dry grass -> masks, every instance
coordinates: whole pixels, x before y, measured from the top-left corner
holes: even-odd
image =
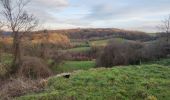
[[[11,78],[11,79],[4,81],[0,81],[1,84],[0,89],[1,89],[0,94],[0,100],[10,100],[15,97],[21,96],[28,93],[33,92],[37,92],[42,91],[47,84],[49,82],[46,80],[33,80],[24,78],[20,78],[16,79]]]

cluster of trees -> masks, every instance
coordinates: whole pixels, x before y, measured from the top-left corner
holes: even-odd
[[[160,58],[164,58],[168,56],[170,53],[170,51],[166,48],[168,44],[169,46],[170,44],[163,39],[159,39],[151,43],[145,43],[133,41],[126,41],[122,42],[115,40],[111,41],[109,45],[105,47],[103,51],[98,58],[96,62],[97,62],[97,66],[110,67],[117,65],[134,65],[140,64],[143,60],[143,62],[155,60],[159,60]]]

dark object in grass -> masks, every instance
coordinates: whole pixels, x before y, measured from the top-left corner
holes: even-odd
[[[71,74],[72,73],[65,73],[57,75],[57,77],[59,77],[70,78]]]
[[[70,78],[70,75],[65,75],[64,78]]]

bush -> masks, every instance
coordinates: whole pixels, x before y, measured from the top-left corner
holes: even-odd
[[[54,51],[56,52],[52,52],[51,57],[52,58],[50,58],[52,62],[50,63],[52,67],[53,66],[58,65],[63,62],[63,61],[67,59],[68,55],[69,54],[61,52],[57,51]]]
[[[161,59],[159,58],[163,58],[167,57],[167,56],[170,52],[167,47],[170,47],[169,44],[170,43],[167,43],[164,39],[161,39],[157,40],[151,43],[147,44],[145,44],[145,46],[142,51],[142,57],[144,61],[157,60]]]
[[[136,64],[140,64],[141,61],[148,61],[159,60],[161,58],[166,58],[170,53],[170,43],[169,43],[164,39],[162,38],[155,41],[151,41],[146,43],[144,43],[133,41],[119,41],[115,40],[111,41],[109,45],[105,47],[104,51],[102,52],[97,60],[97,64],[98,66],[102,66],[109,67],[117,65],[127,65],[132,64],[130,65]]]
[[[117,65],[122,65],[135,64],[139,64],[141,59],[141,53],[140,49],[143,48],[143,44],[139,42],[131,42],[123,41],[121,42],[117,40],[112,40],[114,41],[111,41],[109,45],[105,47],[104,51],[101,54],[97,60],[97,66],[101,66],[110,67]]]
[[[41,78],[45,78],[51,76],[52,74],[51,70],[50,70],[45,62],[45,61],[42,60],[42,59],[35,57],[25,57],[22,59],[22,63],[19,69],[18,68],[17,76],[20,76],[33,79]]]

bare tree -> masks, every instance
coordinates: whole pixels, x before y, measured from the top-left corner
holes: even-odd
[[[31,1],[27,0],[0,0],[0,3],[3,9],[2,11],[2,15],[5,19],[5,24],[8,28],[8,29],[12,31],[13,41],[13,55],[14,57],[12,67],[13,69],[12,73],[14,73],[16,69],[20,66],[21,62],[22,53],[21,52],[21,40],[23,36],[27,33],[28,33],[37,26],[38,22],[34,16],[27,13],[26,8],[27,4]]]
[[[167,36],[166,40],[168,43],[170,36],[170,16],[169,14],[168,18],[167,18],[162,21],[163,25],[162,23],[161,28],[165,34],[166,38]]]
[[[2,38],[2,30],[3,24],[0,20],[0,38]],[[0,43],[0,58],[1,56],[1,52],[2,54],[1,48],[2,50],[1,45]],[[1,58],[0,60],[1,62]]]

